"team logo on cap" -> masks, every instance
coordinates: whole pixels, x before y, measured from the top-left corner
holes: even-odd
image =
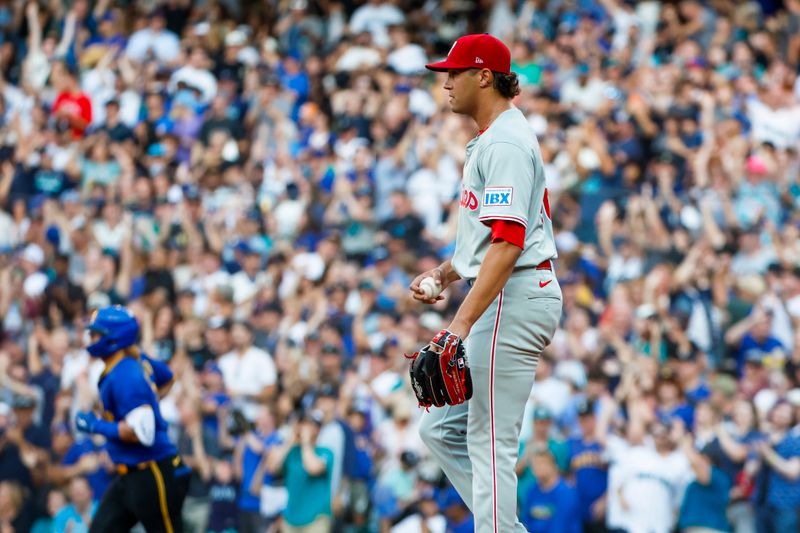
[[[478,64],[483,64],[484,62],[481,58],[476,56],[475,59],[475,63]]]

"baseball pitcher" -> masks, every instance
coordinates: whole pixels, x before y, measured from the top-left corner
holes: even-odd
[[[471,288],[451,323],[420,351],[412,356],[411,379],[421,406],[432,408],[422,415],[421,436],[473,514],[477,533],[506,533],[527,531],[516,516],[516,503],[518,442],[524,409],[532,387],[539,354],[550,343],[562,312],[562,296],[552,263],[556,253],[542,161],[538,143],[523,114],[510,102],[519,92],[517,77],[510,69],[510,51],[504,43],[486,33],[458,38],[444,61],[427,65],[427,69],[447,73],[446,88],[453,112],[470,116],[477,124],[480,132],[467,144],[455,251],[452,259],[417,277],[410,286],[414,298],[430,305],[443,297],[437,294],[457,279],[465,279]],[[429,290],[428,276],[437,284],[437,291]]]

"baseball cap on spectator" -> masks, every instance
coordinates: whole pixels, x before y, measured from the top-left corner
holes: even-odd
[[[229,32],[225,37],[224,42],[225,46],[243,46],[247,40],[247,36],[244,31],[238,29]]]
[[[436,493],[433,488],[427,487],[428,488],[421,489],[419,495],[419,501],[436,501]]]
[[[781,402],[781,399],[776,391],[768,388],[761,389],[754,397],[753,402],[754,406],[759,413],[763,416],[765,416]]]
[[[319,410],[309,410],[303,418],[307,421],[312,422],[319,426],[321,426],[324,422],[324,418],[323,413]]]
[[[764,357],[765,355],[763,351],[757,348],[756,348],[745,351],[745,363],[751,365],[761,367],[764,363]]]
[[[219,365],[215,361],[211,360],[206,363],[203,368],[204,372],[213,373],[220,375],[222,375],[222,371]]]
[[[283,310],[281,303],[277,300],[270,301],[263,301],[255,303],[253,310],[253,314],[256,315],[269,312],[272,312],[281,314]]]
[[[59,201],[62,203],[80,203],[80,193],[75,189],[68,189],[64,191],[59,195]]]
[[[322,353],[324,354],[335,355],[341,355],[341,351],[336,345],[329,343],[325,343],[322,348]]]
[[[317,389],[316,398],[335,398],[335,399],[339,397],[339,390],[337,386],[331,383],[324,383]]]
[[[692,363],[697,362],[700,350],[694,342],[690,342],[689,348],[684,350],[677,345],[670,346],[668,352],[668,356],[673,359],[680,362],[687,362]]]
[[[420,462],[420,458],[416,452],[410,450],[406,450],[401,453],[400,460],[403,466],[407,468],[414,468]]]
[[[89,294],[87,298],[87,309],[91,311],[97,309],[111,305],[111,300],[108,294],[104,292],[100,291],[96,291]]]
[[[437,332],[441,330],[443,326],[444,321],[441,315],[433,311],[427,311],[421,315],[420,314],[419,321],[420,325],[425,329]]]
[[[44,262],[45,258],[44,252],[40,246],[36,244],[31,243],[24,248],[20,258],[24,261],[31,263],[37,267],[41,267]]]
[[[767,273],[779,276],[784,274],[786,272],[786,268],[780,263],[776,262],[771,262],[767,267]]]
[[[185,185],[182,190],[183,194],[183,198],[189,201],[195,201],[200,199],[201,197],[200,191],[198,187],[190,184],[191,185]]]
[[[243,255],[259,255],[259,252],[254,248],[246,241],[240,241],[235,245],[235,250]]]
[[[511,56],[509,48],[499,39],[489,34],[474,34],[461,37],[455,41],[444,61],[426,64],[426,68],[433,71],[442,72],[452,69],[466,69],[475,68],[480,69],[487,68],[495,72],[509,74],[511,70]]]
[[[11,405],[12,409],[33,409],[36,405],[36,399],[30,396],[21,394],[15,394],[12,396]]]
[[[61,240],[60,233],[58,226],[54,225],[49,225],[45,231],[45,239],[57,249],[58,249]]]
[[[203,21],[198,23],[193,26],[192,31],[195,35],[201,37],[205,36],[209,34],[211,28],[210,23],[206,21]]]
[[[712,390],[726,397],[732,397],[736,395],[737,389],[737,383],[735,378],[728,374],[718,374],[712,378],[710,383]]]
[[[147,150],[146,154],[151,157],[162,157],[166,155],[166,151],[162,143],[154,143],[149,146]]]
[[[446,510],[454,506],[458,506],[467,507],[454,487],[450,486],[441,491],[438,498],[440,510]]]
[[[585,399],[581,399],[576,406],[576,411],[579,416],[587,416],[595,414],[595,406],[592,400]]]
[[[195,291],[191,288],[189,287],[185,287],[178,290],[176,295],[178,298],[189,297],[193,298],[197,296],[196,295]]]
[[[705,59],[699,56],[694,58],[687,64],[687,68],[698,68],[702,69],[707,67],[707,63]]]
[[[567,254],[579,248],[580,242],[576,235],[569,231],[562,231],[555,236],[557,248],[560,254]]]
[[[534,421],[540,421],[538,420],[547,421],[551,421],[553,418],[552,412],[548,408],[543,405],[537,405],[534,410],[533,417]]]
[[[586,374],[584,365],[580,361],[574,360],[568,360],[566,361],[560,361],[555,369],[554,373],[556,377],[570,383],[577,389],[583,389],[586,385]]]
[[[148,13],[148,18],[164,18],[166,17],[166,13],[165,9],[161,6],[157,5]]]
[[[378,247],[373,251],[372,256],[373,261],[377,263],[378,262],[383,261],[389,259],[390,255],[389,250],[385,247]]]
[[[222,316],[217,315],[209,318],[207,324],[208,329],[224,329],[229,330],[232,324],[230,320]]]
[[[359,290],[368,291],[375,291],[376,289],[375,285],[374,284],[371,280],[366,279],[359,282],[358,287]]]

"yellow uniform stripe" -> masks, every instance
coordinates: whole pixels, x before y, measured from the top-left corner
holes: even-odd
[[[165,526],[166,533],[173,533],[173,529],[171,520],[168,509],[166,497],[166,492],[163,477],[159,467],[155,462],[151,462],[150,467],[156,482],[160,507]]]

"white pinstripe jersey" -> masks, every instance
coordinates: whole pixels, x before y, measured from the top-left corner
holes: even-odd
[[[451,264],[461,278],[476,279],[481,264],[491,243],[491,221],[498,219],[517,222],[526,227],[523,252],[517,260],[516,267],[534,267],[547,260],[557,257],[541,155],[538,142],[522,112],[514,106],[497,117],[485,132],[467,143],[455,251]]]

